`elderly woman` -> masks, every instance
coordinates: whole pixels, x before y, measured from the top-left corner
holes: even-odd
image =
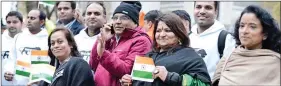
[[[133,82],[131,76],[127,74],[122,77],[121,81],[123,85],[132,84],[135,86],[205,86],[210,85],[210,78],[208,74],[206,66],[203,60],[193,49],[189,47],[189,43],[190,43],[189,39],[185,33],[186,31],[184,26],[182,22],[181,21],[180,17],[172,13],[167,13],[163,15],[162,15],[156,20],[154,30],[154,37],[153,51],[150,52],[146,54],[146,56],[151,57],[153,60],[156,66],[155,72],[153,73],[153,77],[155,78],[153,82],[146,82],[134,80]]]
[[[56,70],[54,74],[53,79],[50,85],[51,86],[94,86],[93,77],[90,66],[88,64],[82,57],[79,52],[77,48],[77,45],[72,34],[69,29],[62,27],[58,27],[51,32],[48,39],[49,53],[48,53],[52,60],[51,61],[51,65],[52,65],[56,66]],[[42,83],[39,85],[43,86]]]
[[[217,66],[217,69],[213,81],[213,85],[280,85],[280,47],[281,49],[280,42],[280,31],[276,23],[270,14],[265,10],[259,7],[251,5],[245,8],[235,25],[235,31],[234,35],[236,39],[238,47],[233,51],[231,55],[226,57],[222,58]]]

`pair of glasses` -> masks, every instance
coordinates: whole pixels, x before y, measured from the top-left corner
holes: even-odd
[[[113,21],[117,21],[119,18],[120,21],[129,20],[131,18],[127,16],[123,16],[117,17],[118,16],[114,16],[111,18]]]

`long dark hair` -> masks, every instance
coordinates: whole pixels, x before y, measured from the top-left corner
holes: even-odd
[[[267,39],[263,40],[262,43],[262,49],[269,49],[274,51],[278,53],[281,53],[280,48],[281,50],[281,33],[279,29],[279,27],[277,23],[271,15],[265,10],[260,7],[253,5],[249,5],[251,6],[246,7],[241,14],[238,20],[236,21],[235,26],[234,36],[236,40],[236,44],[238,45],[242,45],[241,44],[239,37],[239,26],[241,19],[242,16],[246,13],[251,13],[255,14],[257,18],[258,18],[261,23],[263,29],[262,32],[264,34],[267,36]]]
[[[161,15],[157,18],[155,24],[154,22],[155,27],[154,25],[154,30],[153,34],[154,36],[155,37],[156,29],[157,31],[158,24],[160,21],[164,22],[171,30],[174,34],[178,37],[182,44],[181,46],[188,47],[189,47],[190,43],[190,40],[188,36],[187,35],[186,33],[185,35],[186,30],[184,26],[183,22],[181,22],[180,16],[179,18],[176,14],[172,13],[163,13],[165,14]],[[153,45],[153,51],[159,51],[159,50],[157,47],[156,37],[155,39],[154,37]]]
[[[51,37],[53,34],[54,33],[60,31],[62,31],[64,33],[65,37],[67,40],[69,45],[70,45],[74,48],[71,48],[71,53],[70,51],[71,56],[76,57],[81,57],[81,55],[79,51],[78,50],[77,45],[74,39],[74,35],[72,34],[70,30],[62,26],[58,26],[60,27],[56,27],[50,34],[48,38],[48,54],[51,59],[51,63],[50,64],[54,66],[55,66],[55,62],[56,58],[54,55],[51,51]]]

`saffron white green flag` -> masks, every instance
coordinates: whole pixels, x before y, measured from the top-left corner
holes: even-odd
[[[56,2],[53,0],[47,0],[49,1],[45,0],[47,1],[39,1],[39,4],[42,4],[46,6],[54,7]]]
[[[153,82],[154,78],[153,80],[152,74],[155,68],[155,66],[152,58],[146,57],[136,56],[132,72],[132,79],[135,80],[150,82]]]
[[[22,60],[17,59],[19,60],[17,60],[16,71],[16,77],[28,78],[26,79],[28,79],[30,75],[31,66],[30,62]]]
[[[49,64],[50,60],[51,60],[48,55],[48,51],[46,50],[32,50],[31,53],[31,62],[32,66],[34,64]]]
[[[28,83],[31,83],[43,80],[44,81],[48,83],[51,83],[53,76],[53,75],[55,71],[55,67],[48,64],[35,64],[31,66],[33,67],[32,68],[30,78],[30,82]]]

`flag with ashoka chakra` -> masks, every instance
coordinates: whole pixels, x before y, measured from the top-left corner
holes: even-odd
[[[149,82],[153,82],[154,78],[153,80],[152,74],[155,68],[155,66],[152,58],[146,57],[136,56],[132,72],[132,78],[133,80],[137,80]]]
[[[31,64],[49,64],[50,60],[50,57],[48,55],[48,51],[46,50],[32,50],[31,53]]]
[[[17,60],[16,71],[16,76],[25,78],[29,78],[30,74],[31,65],[30,62],[25,61],[21,60]]]

